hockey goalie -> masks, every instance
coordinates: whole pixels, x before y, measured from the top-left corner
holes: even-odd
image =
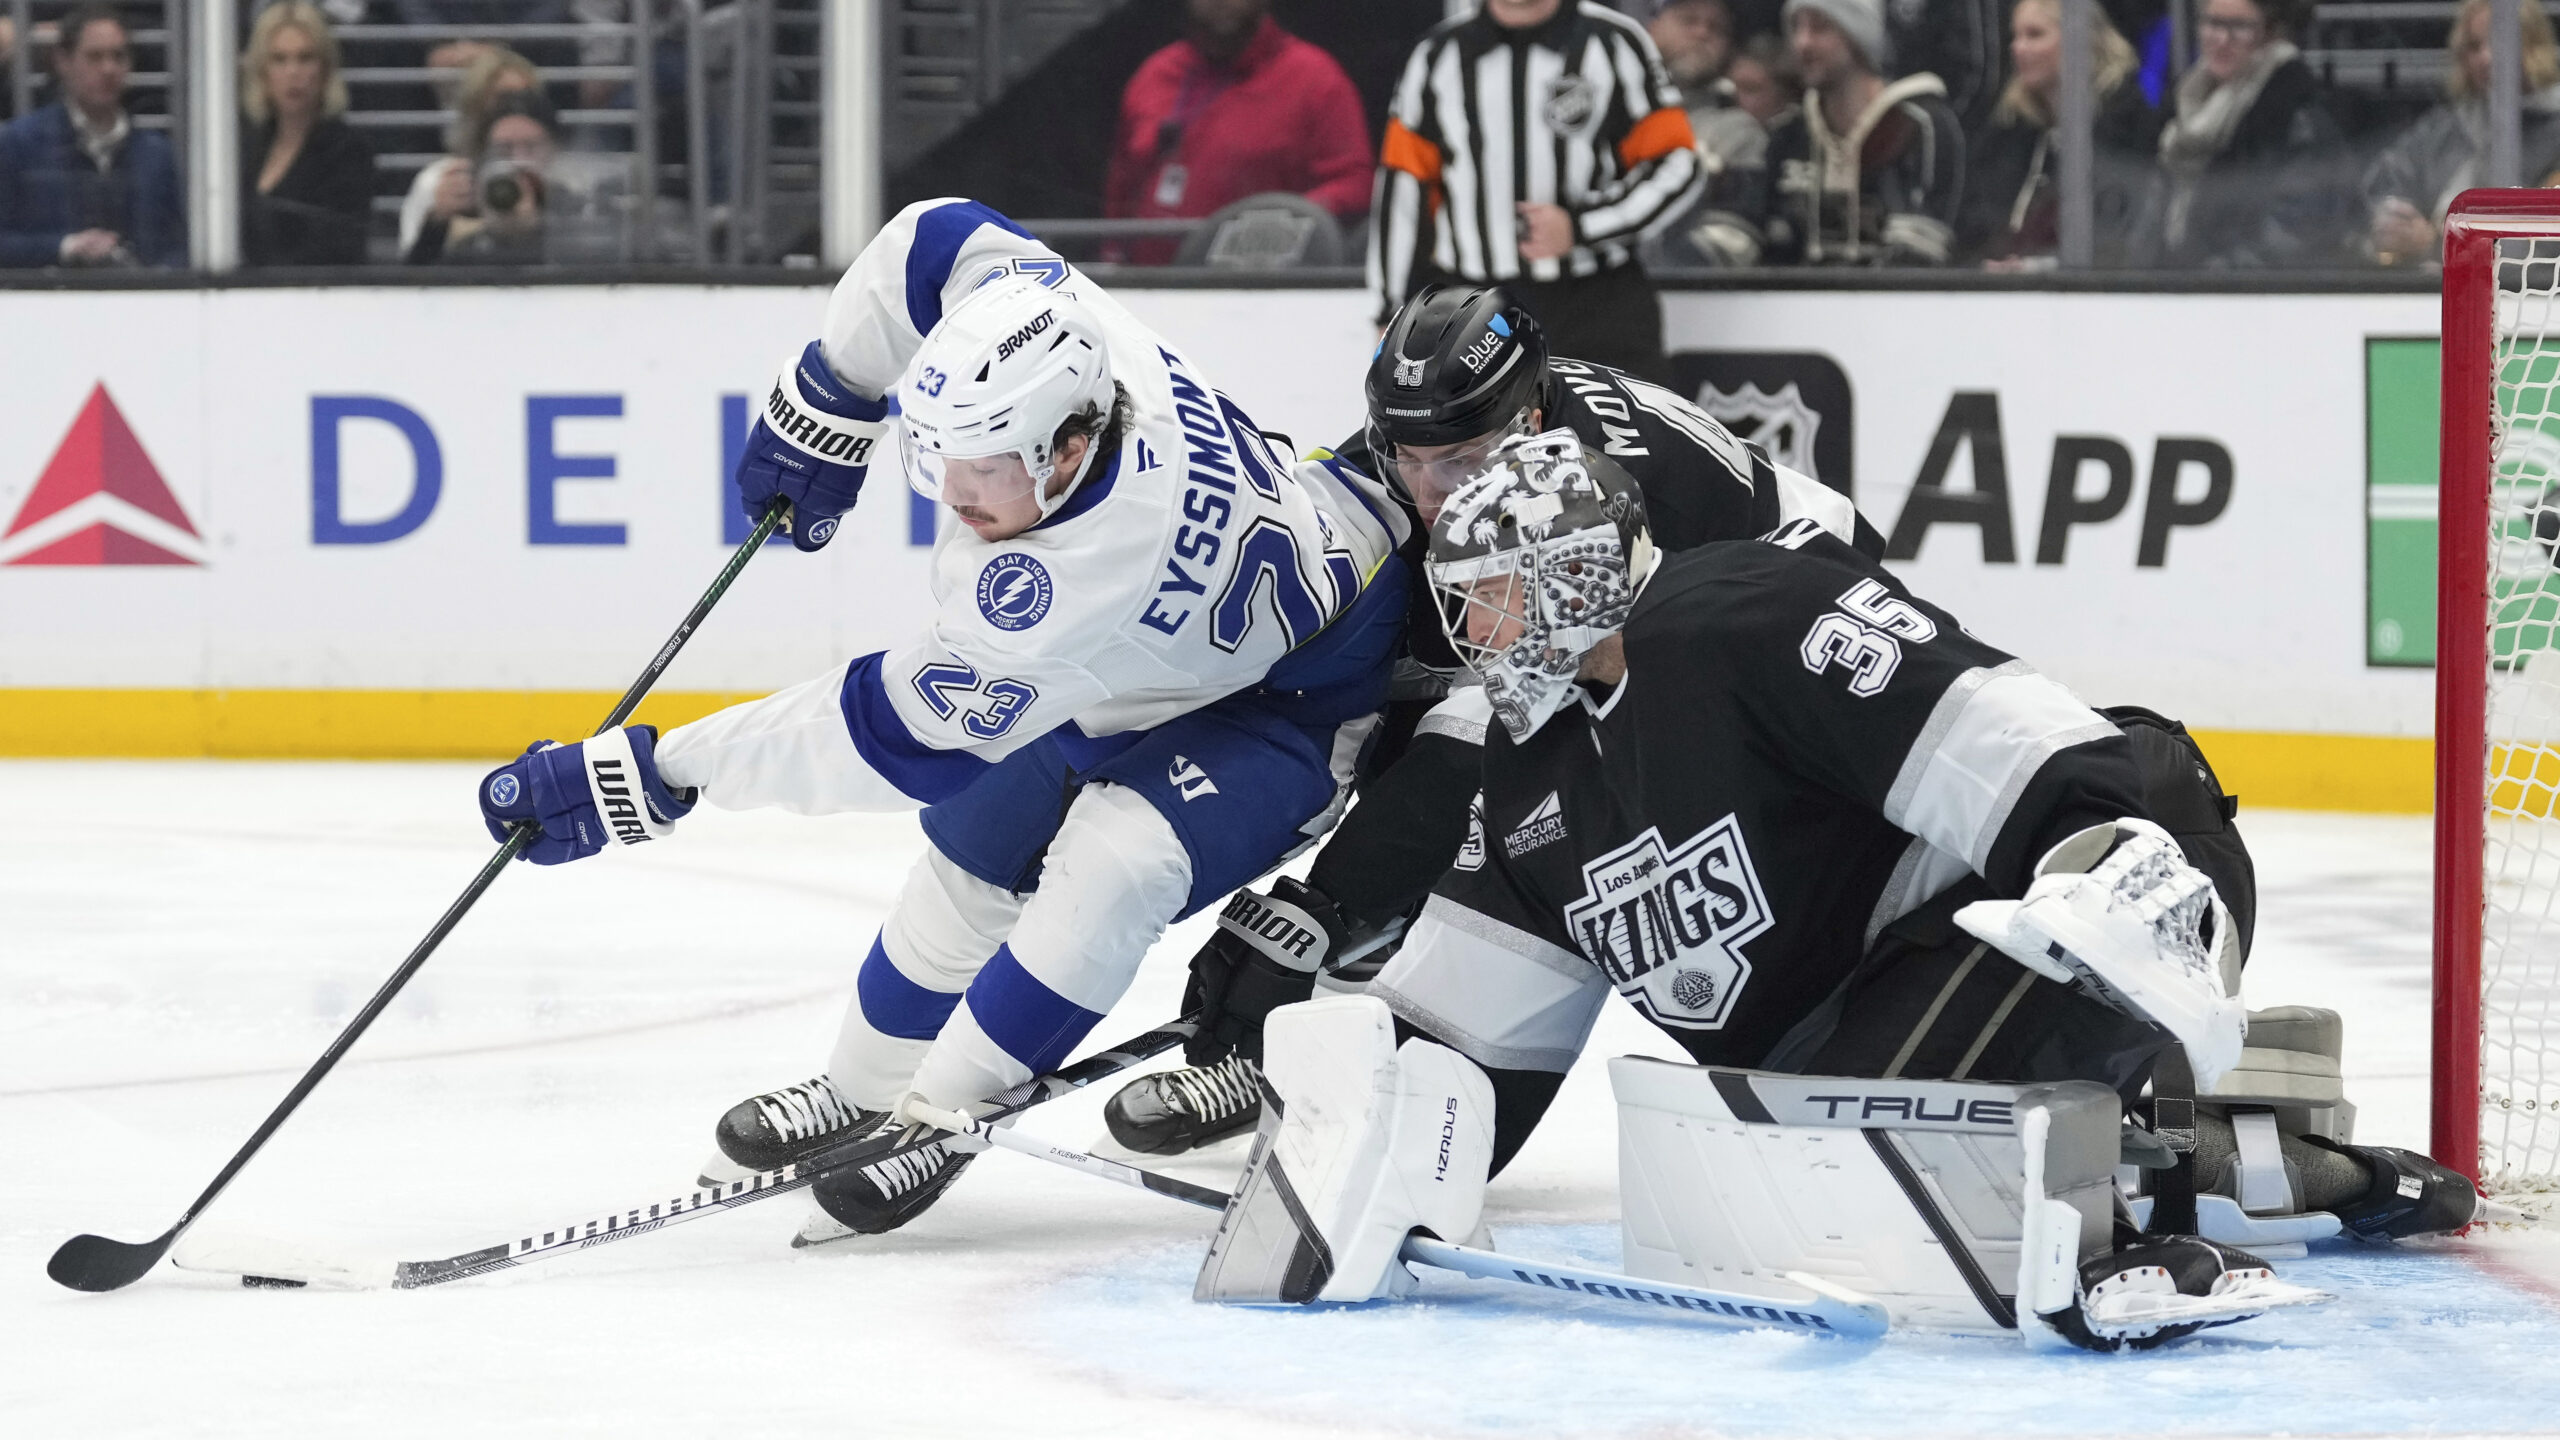
[[[2415,1234],[2468,1224],[2481,1202],[2467,1181],[2407,1152],[2346,1143],[2334,1099],[2254,1096],[2256,1072],[2316,1073],[2323,1011],[2246,1013],[2237,995],[2244,926],[2162,820],[2211,773],[2175,727],[2152,726],[2152,745],[1963,626],[1816,524],[1664,556],[1625,472],[1565,431],[1509,440],[1436,517],[1426,567],[1453,643],[1483,684],[1450,700],[1492,718],[1468,841],[1394,957],[1365,992],[1283,1007],[1270,1017],[1255,1151],[1198,1280],[1198,1298],[1237,1303],[1359,1301],[1406,1292],[1413,1278],[1395,1257],[1409,1232],[1467,1243],[1481,1226],[1482,1190],[1536,1126],[1614,989],[1697,1063],[1616,1060],[1626,1267],[1638,1277],[1791,1297],[1790,1271],[1882,1300],[1899,1324],[2023,1333],[2031,1343],[2143,1347],[2313,1298],[2240,1242]],[[2148,1168],[2181,1176],[2128,1207],[2120,1178]]]

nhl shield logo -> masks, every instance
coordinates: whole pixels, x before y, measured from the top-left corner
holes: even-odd
[[[1738,437],[1760,444],[1773,462],[1807,475],[1816,475],[1815,444],[1822,420],[1820,412],[1804,399],[1796,382],[1790,381],[1773,394],[1750,382],[1732,393],[1710,384],[1700,387],[1699,405]]]
[[[1394,364],[1393,383],[1400,388],[1419,388],[1423,379],[1424,362],[1418,359],[1412,359],[1399,355]]]
[[[1580,74],[1568,74],[1551,83],[1543,109],[1543,117],[1549,129],[1560,134],[1578,136],[1595,124],[1598,118],[1598,108],[1592,83]]]

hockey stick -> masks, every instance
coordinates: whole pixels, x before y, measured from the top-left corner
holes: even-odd
[[[828,1146],[795,1164],[662,1201],[629,1207],[439,1259],[404,1261],[334,1259],[260,1241],[236,1238],[208,1243],[178,1257],[182,1268],[239,1274],[248,1286],[415,1289],[475,1277],[627,1238],[803,1188],[823,1174],[874,1160],[899,1148],[901,1135],[877,1133]],[[1124,1071],[1185,1042],[1197,1030],[1197,1016],[1187,1017],[1018,1085],[994,1097],[989,1121],[1005,1119]]]
[[[1646,1308],[1675,1310],[1727,1328],[1780,1328],[1852,1339],[1872,1339],[1885,1334],[1889,1323],[1886,1307],[1863,1294],[1802,1272],[1786,1272],[1783,1277],[1808,1293],[1801,1299],[1702,1289],[1456,1245],[1415,1233],[1404,1240],[1399,1259],[1480,1279],[1500,1280],[1587,1295]],[[972,1117],[909,1102],[908,1113],[917,1119],[986,1144],[1204,1208],[1224,1210],[1232,1195],[1082,1151],[1054,1145],[997,1127],[1002,1115]]]
[[[231,1182],[394,999],[480,897],[539,832],[531,822],[520,824],[422,939],[169,1230],[149,1242],[123,1242],[92,1234],[77,1235],[60,1246],[47,1263],[48,1276],[75,1291],[104,1292],[128,1286],[152,1268]],[[776,499],[595,733],[617,728],[627,719],[728,589],[789,513],[788,501]]]

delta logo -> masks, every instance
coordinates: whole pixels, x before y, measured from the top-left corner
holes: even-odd
[[[0,566],[47,566],[204,565],[204,541],[101,382],[97,384],[0,539]]]

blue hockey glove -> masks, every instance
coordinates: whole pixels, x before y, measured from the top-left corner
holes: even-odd
[[[538,822],[542,833],[518,857],[536,864],[559,864],[593,855],[610,843],[634,845],[664,837],[693,806],[697,791],[672,792],[659,775],[654,761],[655,727],[627,726],[571,745],[539,740],[517,759],[489,773],[479,786],[479,803],[492,837],[504,841],[516,824]]]
[[[823,357],[819,342],[813,342],[778,376],[749,435],[735,476],[746,514],[759,520],[777,495],[789,500],[793,512],[786,525],[796,547],[805,552],[822,548],[834,535],[841,516],[853,507],[867,475],[867,467],[888,424],[885,402],[862,398],[837,379]]]

